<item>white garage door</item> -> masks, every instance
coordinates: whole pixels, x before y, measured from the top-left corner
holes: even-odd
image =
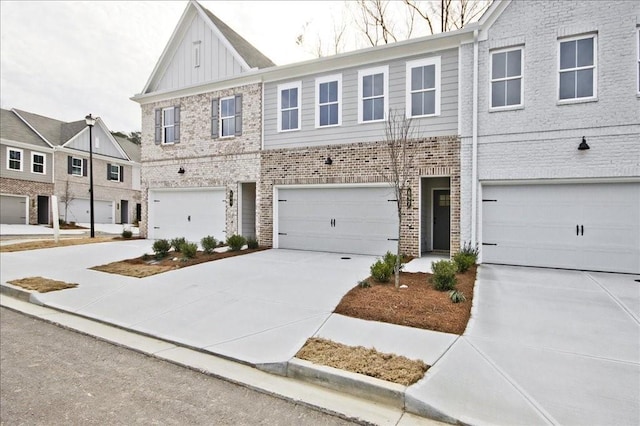
[[[189,241],[199,243],[203,237],[210,235],[221,241],[226,239],[225,228],[225,189],[185,189],[172,191],[162,190],[150,190],[149,195],[149,239],[170,239],[184,237]]]
[[[74,199],[69,202],[65,209],[65,202],[59,202],[59,216],[67,222],[86,223],[90,223],[90,199]],[[113,217],[114,211],[112,201],[104,201],[94,200],[94,223],[101,223],[110,224],[114,223]]]
[[[0,223],[7,224],[27,224],[27,197],[23,196],[0,195]]]
[[[613,183],[608,184],[519,185],[515,186],[484,186],[482,197],[483,217],[482,240],[483,262],[617,272],[640,273],[640,183]]]
[[[386,187],[333,187],[279,188],[277,192],[277,241],[277,247],[282,248],[374,255],[383,255],[387,250],[395,253],[398,235],[398,224],[396,207],[392,188]]]

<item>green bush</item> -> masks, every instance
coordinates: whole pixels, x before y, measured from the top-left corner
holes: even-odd
[[[196,257],[198,247],[196,243],[184,242],[180,247],[180,251],[183,255],[186,258],[190,259]]]
[[[236,251],[241,250],[244,245],[245,245],[247,241],[246,240],[243,236],[237,235],[233,235],[229,237],[228,237],[226,242],[228,246],[230,251]]]
[[[383,258],[383,260],[391,269],[393,274],[395,272],[397,258],[397,255],[392,253],[389,251],[387,251]],[[400,259],[401,263],[400,264],[399,270],[402,270],[404,266],[403,262],[402,264],[402,259]]]
[[[460,303],[466,301],[466,299],[463,293],[459,291],[455,290],[450,290],[449,293],[450,300],[454,303]]]
[[[363,288],[370,288],[371,286],[371,285],[367,280],[363,280],[358,282],[358,287]]]
[[[172,239],[170,243],[173,248],[175,252],[180,252],[183,244],[187,243],[186,239],[183,237],[179,237]]]
[[[476,263],[476,257],[468,253],[458,252],[453,256],[453,260],[456,265],[458,272],[463,273],[465,272],[472,266]]]
[[[155,254],[156,259],[160,259],[166,257],[171,247],[171,245],[168,240],[164,239],[159,239],[154,242],[152,248]]]
[[[130,239],[131,238],[133,234],[132,231],[126,229],[122,231],[122,237],[126,239]]]
[[[259,246],[257,239],[253,238],[247,238],[246,241],[247,245],[249,249],[257,249]]]
[[[472,247],[471,243],[469,242],[465,242],[459,252],[462,253],[467,254],[474,257],[474,262],[478,260],[477,259],[479,252],[478,246]]]
[[[393,266],[391,266],[382,259],[378,259],[375,263],[371,265],[370,270],[371,275],[376,281],[381,282],[388,282],[390,278],[394,271]]]
[[[457,281],[455,275],[457,270],[457,266],[454,262],[447,260],[441,260],[436,262],[432,262],[432,268],[433,274],[431,279],[435,289],[441,291],[454,290]]]
[[[206,236],[201,239],[201,245],[205,253],[209,254],[213,253],[218,243],[216,239],[212,236]]]

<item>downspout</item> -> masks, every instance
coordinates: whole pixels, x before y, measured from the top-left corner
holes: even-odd
[[[479,68],[478,59],[478,30],[474,30],[473,55],[473,61],[472,114],[472,178],[471,187],[472,191],[471,210],[471,244],[474,248],[477,243],[477,199],[478,185],[477,178],[478,172],[477,168],[478,118],[478,72]]]

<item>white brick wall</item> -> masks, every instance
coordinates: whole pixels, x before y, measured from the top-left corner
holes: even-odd
[[[640,99],[637,95],[637,23],[640,19],[640,1],[534,1],[513,1],[488,32],[488,40],[479,43],[478,174],[480,182],[498,180],[575,179],[602,179],[618,177],[640,177]],[[597,32],[597,101],[558,105],[558,38],[580,34]],[[524,107],[518,110],[489,112],[490,90],[490,49],[524,42],[523,78],[524,90]],[[471,219],[472,68],[473,62],[473,45],[465,45],[461,50],[463,68],[468,70],[462,84],[462,122],[461,241],[470,241]],[[591,149],[587,151],[576,150],[584,135]]]

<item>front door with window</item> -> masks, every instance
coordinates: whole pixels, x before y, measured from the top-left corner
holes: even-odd
[[[450,190],[434,190],[433,195],[433,249],[449,251],[450,249]]]

